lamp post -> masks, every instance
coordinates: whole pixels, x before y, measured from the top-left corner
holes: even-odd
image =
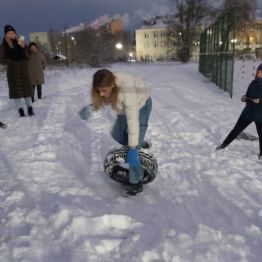
[[[115,47],[119,50],[120,50],[124,47],[123,46],[121,42],[117,42],[119,43],[116,43]]]
[[[115,46],[118,51],[117,54],[117,61],[120,61],[122,56],[122,54],[123,44],[121,42],[117,42]]]
[[[65,49],[66,61],[66,65],[69,66],[68,51],[67,35],[67,28],[68,27],[64,26],[64,35]]]

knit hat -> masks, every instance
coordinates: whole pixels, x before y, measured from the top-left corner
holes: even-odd
[[[14,29],[15,28],[10,25],[5,25],[4,30],[4,32],[5,34],[9,32],[10,31],[14,31],[16,34],[16,30]]]
[[[258,66],[257,71],[262,71],[262,63]]]

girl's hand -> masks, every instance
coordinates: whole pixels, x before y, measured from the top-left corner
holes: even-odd
[[[94,105],[90,104],[89,105],[82,108],[78,113],[81,119],[86,120],[88,120],[92,114],[93,110],[94,112],[93,107],[93,106]]]
[[[253,103],[254,103],[258,104],[260,101],[260,99],[252,99]]]
[[[17,41],[18,41],[18,45],[22,47],[23,48],[25,48],[25,37],[23,35],[19,35],[21,36],[18,36]]]
[[[243,102],[247,102],[246,101],[247,96],[245,95],[241,97],[241,101]]]

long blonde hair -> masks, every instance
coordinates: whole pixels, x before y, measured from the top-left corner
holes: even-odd
[[[93,77],[92,89],[91,91],[93,107],[95,111],[99,110],[100,109],[105,105],[110,104],[113,109],[116,110],[117,104],[117,99],[119,91],[119,88],[116,83],[116,78],[112,72],[110,70],[106,69],[101,69],[96,72]],[[99,89],[105,87],[109,87],[107,86],[111,86],[113,87],[112,92],[110,96],[110,102],[107,98],[100,96],[99,91]]]

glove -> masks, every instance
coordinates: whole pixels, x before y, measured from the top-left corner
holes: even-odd
[[[140,162],[138,149],[134,148],[129,148],[127,156],[127,162],[128,162],[130,166],[135,167],[140,166]]]
[[[93,111],[93,106],[94,105],[90,104],[89,105],[82,108],[78,113],[81,119],[86,120],[88,120],[90,117]]]

